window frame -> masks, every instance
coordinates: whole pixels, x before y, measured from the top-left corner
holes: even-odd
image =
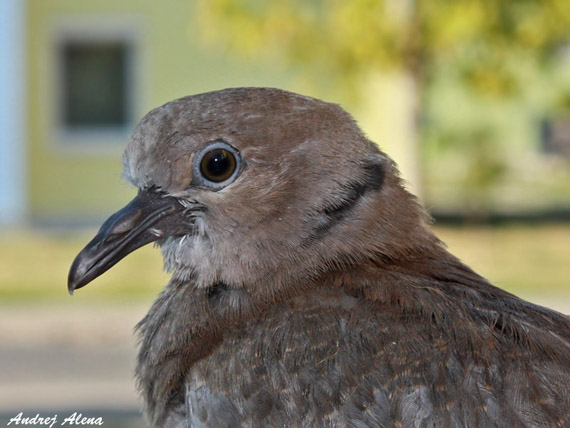
[[[95,19],[84,19],[77,17],[63,20],[54,24],[52,29],[51,46],[51,56],[53,74],[52,87],[53,92],[48,103],[51,111],[50,118],[52,139],[58,152],[73,154],[98,154],[121,152],[136,123],[138,115],[137,106],[140,106],[141,92],[141,32],[137,23],[127,18],[110,17]],[[125,110],[126,117],[125,124],[121,126],[103,126],[71,128],[65,125],[65,100],[63,94],[65,86],[64,78],[65,60],[65,46],[71,43],[119,43],[126,48],[125,68],[126,78]]]
[[[540,124],[540,152],[543,156],[566,159],[570,159],[570,113],[553,115],[543,119]],[[562,142],[560,142],[561,138],[563,135]]]

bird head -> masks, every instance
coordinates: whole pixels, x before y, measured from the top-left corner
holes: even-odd
[[[412,196],[404,189],[393,162],[364,136],[352,118],[339,106],[277,89],[243,88],[218,91],[179,99],[152,110],[138,124],[124,154],[124,177],[139,189],[136,198],[106,221],[96,236],[79,254],[71,267],[68,283],[70,293],[87,284],[134,250],[150,242],[161,245],[166,269],[172,273],[173,280],[183,283],[191,281],[194,287],[205,288],[220,285],[265,296],[280,289],[266,290],[268,281],[288,287],[301,286],[329,270],[380,255],[385,258],[404,256],[421,243],[424,234],[423,215]]]

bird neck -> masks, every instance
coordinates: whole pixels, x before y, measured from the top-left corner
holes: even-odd
[[[570,318],[525,301],[493,285],[464,264],[440,245],[419,249],[405,257],[397,258],[375,257],[350,269],[331,273],[322,281],[330,286],[343,289],[346,293],[366,300],[380,312],[391,315],[399,324],[413,320],[431,326],[434,335],[451,343],[455,341],[456,348],[467,353],[474,349],[487,349],[491,352],[505,352],[514,347],[525,349],[549,349],[548,359],[569,362],[569,350],[566,344],[570,339]]]
[[[363,263],[355,264],[350,268],[328,273],[323,282],[342,287],[350,293],[355,293],[366,299],[376,303],[397,307],[406,312],[425,312],[431,314],[436,314],[450,310],[466,301],[478,305],[484,305],[495,298],[520,301],[509,293],[494,286],[450,253],[436,240],[430,244],[417,246],[406,252],[391,255],[375,254]]]

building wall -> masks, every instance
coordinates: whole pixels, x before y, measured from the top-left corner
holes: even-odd
[[[20,151],[22,145],[1,143],[11,160],[0,168],[2,188],[0,204],[6,204],[12,196],[13,219],[27,207],[31,220],[42,223],[97,222],[130,200],[135,191],[121,181],[121,153],[134,124],[150,109],[178,97],[233,86],[274,86],[301,92],[335,102],[334,94],[316,93],[310,82],[303,86],[296,78],[285,74],[280,65],[255,62],[205,46],[193,18],[193,2],[189,0],[106,0],[88,1],[66,0],[5,0],[2,5],[25,4],[25,35],[20,40],[27,40],[26,91],[25,129],[27,137],[26,151]],[[452,129],[471,126],[482,116],[489,116],[492,127],[497,129],[495,153],[505,165],[506,171],[500,182],[489,187],[490,208],[503,210],[568,206],[570,183],[567,162],[543,157],[539,152],[538,124],[550,99],[560,92],[561,82],[568,88],[568,67],[561,68],[561,79],[533,79],[525,90],[526,100],[508,105],[494,101],[479,101],[445,78],[441,86],[435,85],[428,104],[421,106],[438,126]],[[403,75],[377,75],[367,81],[361,108],[351,112],[361,124],[365,132],[398,162],[411,189],[422,193],[428,205],[459,212],[470,197],[465,190],[464,180],[472,157],[463,148],[445,156],[438,144],[420,160],[419,143],[429,146],[415,134],[415,111],[417,99],[413,88]],[[79,136],[61,131],[59,126],[62,80],[57,46],[66,37],[101,39],[115,36],[124,37],[132,42],[134,52],[131,59],[132,119],[123,132],[102,132]],[[5,192],[4,176],[11,176],[10,192]],[[0,81],[11,86],[12,79],[0,75]],[[27,165],[9,169],[18,164],[18,159],[27,159]],[[0,205],[0,213],[8,211]]]
[[[17,224],[25,220],[26,208],[26,184],[24,115],[23,94],[25,89],[24,56],[24,36],[25,32],[24,11],[24,3],[18,0],[5,0],[0,2],[0,58],[2,62],[0,69],[0,204],[0,225]]]

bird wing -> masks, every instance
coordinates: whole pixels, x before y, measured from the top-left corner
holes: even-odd
[[[246,426],[354,427],[563,427],[569,424],[570,394],[570,371],[566,362],[545,355],[543,359],[521,346],[502,346],[499,330],[490,330],[485,348],[469,349],[468,342],[450,340],[449,334],[417,314],[404,313],[357,298],[327,293],[305,298],[300,305],[279,305],[264,318],[226,335],[222,344],[208,357],[192,367],[185,384],[186,423],[194,427]]]

